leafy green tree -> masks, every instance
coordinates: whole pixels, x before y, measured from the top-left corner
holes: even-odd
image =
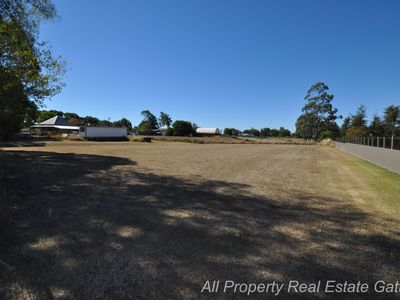
[[[350,128],[351,124],[351,116],[346,117],[343,121],[343,123],[341,127],[341,131],[340,129],[341,136],[346,136],[346,133],[349,128]]]
[[[357,109],[356,113],[353,115],[351,115],[351,127],[363,127],[365,128],[367,124],[367,109],[364,105],[360,105]]]
[[[105,127],[112,127],[113,125],[113,123],[111,121],[107,120],[100,120],[99,124],[98,125],[98,126]]]
[[[280,127],[278,136],[281,137],[290,137],[291,135],[291,134],[290,130],[287,129],[283,127]]]
[[[53,19],[56,15],[54,5],[48,0],[0,0],[0,75],[3,82],[1,94],[6,95],[0,98],[0,107],[15,110],[15,114],[21,113],[21,110],[26,109],[25,114],[32,113],[34,108],[42,105],[45,99],[51,97],[60,92],[63,84],[59,81],[64,72],[64,63],[58,58],[54,58],[49,48],[46,44],[37,41],[38,32],[39,26],[41,21]],[[10,122],[15,125],[14,132],[18,131],[23,124],[16,126],[16,122]],[[16,105],[10,105],[11,100],[16,101]],[[33,104],[25,105],[26,101],[31,101]],[[10,92],[14,91],[15,95]]]
[[[196,135],[196,131],[199,127],[200,126],[195,123],[191,123],[192,125],[193,130],[193,134]]]
[[[271,129],[269,128],[262,128],[260,131],[260,135],[264,137],[270,137],[272,136],[271,131]]]
[[[241,133],[240,132],[238,129],[234,128],[225,128],[224,131],[224,135],[233,136],[237,136]]]
[[[63,117],[67,120],[74,119],[80,119],[80,116],[78,114],[69,112],[65,112],[67,113],[64,113]]]
[[[252,135],[258,137],[260,136],[260,131],[254,128],[249,128],[251,129],[247,129],[242,132],[245,134],[247,134]]]
[[[224,135],[230,136],[234,135],[232,133],[232,128],[225,128],[223,132]]]
[[[241,131],[235,128],[231,128],[232,134],[232,136],[238,136],[241,132]]]
[[[271,137],[278,137],[279,135],[279,130],[275,129],[271,129]]]
[[[172,123],[172,119],[171,118],[167,113],[161,112],[160,111],[160,115],[158,121],[158,122],[160,126],[165,126],[170,127]]]
[[[144,119],[143,121],[149,121],[152,129],[156,129],[158,128],[158,124],[157,119],[149,110],[145,110],[141,112],[141,116],[142,115]]]
[[[173,135],[176,136],[190,136],[194,134],[194,130],[191,122],[188,121],[178,120],[172,124]]]
[[[5,75],[6,74],[0,74],[0,139],[2,140],[10,138],[24,126],[28,126],[32,125],[33,121],[36,117],[37,111],[36,103],[28,100],[23,90],[22,84],[17,84],[17,80],[11,80],[15,84],[10,85],[8,80],[3,80]]]
[[[369,126],[369,134],[375,137],[381,137],[385,135],[385,128],[384,123],[381,118],[377,115],[375,114]]]
[[[318,82],[311,86],[305,97],[306,103],[302,110],[303,114],[298,119],[296,123],[297,124],[296,129],[297,135],[304,138],[311,138],[316,139],[320,138],[321,132],[329,130],[335,127],[336,120],[341,117],[337,115],[338,110],[334,108],[332,104],[334,98],[333,94],[329,94],[329,87],[322,82]]]
[[[141,114],[143,117],[144,118],[142,122],[138,125],[138,129],[140,134],[153,134],[153,130],[157,129],[158,128],[158,124],[157,119],[149,110],[145,110],[141,112]]]
[[[384,110],[384,123],[386,134],[391,136],[392,135],[400,134],[400,128],[399,130],[400,122],[400,106],[391,105]]]
[[[350,116],[350,126],[346,131],[346,136],[349,137],[362,137],[368,135],[367,118],[367,110],[365,106],[364,105],[360,105],[357,109],[356,113],[351,115]]]
[[[130,130],[131,128],[132,130],[132,124],[128,119],[124,118],[120,119],[122,120],[116,121],[113,123],[113,126],[118,127],[125,127]]]
[[[83,121],[84,125],[89,126],[99,126],[100,122],[101,121],[97,118],[92,116],[87,116],[83,118]]]
[[[303,114],[297,119],[296,124],[296,136],[299,137],[307,139],[315,139],[319,138],[319,136],[321,128],[321,122],[320,118],[316,115],[315,114],[307,113],[308,114]]]
[[[15,26],[24,31],[28,39],[33,43],[35,42],[38,32],[41,21],[46,21],[54,19],[57,15],[55,5],[49,0],[0,0],[0,19],[7,21],[12,21]]]

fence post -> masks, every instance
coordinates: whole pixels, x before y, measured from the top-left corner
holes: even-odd
[[[386,148],[386,139],[387,138],[383,137],[383,148]]]
[[[379,143],[380,139],[381,138],[377,137],[377,147],[379,147]]]
[[[394,135],[392,135],[391,140],[391,149],[395,148],[394,147]]]

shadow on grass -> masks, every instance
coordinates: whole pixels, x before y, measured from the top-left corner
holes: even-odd
[[[2,151],[0,158],[0,190],[2,214],[0,233],[0,298],[77,298],[81,299],[128,298],[196,298],[213,296],[217,298],[241,298],[241,294],[199,294],[205,280],[234,280],[238,282],[257,282],[297,280],[307,282],[322,280],[356,281],[395,280],[400,276],[399,240],[392,237],[399,233],[392,221],[375,219],[339,199],[325,198],[294,191],[291,199],[269,199],[252,195],[247,185],[217,181],[190,181],[175,177],[159,175],[138,171],[135,162],[122,158],[91,155],[63,154],[47,152]],[[363,296],[376,299],[377,295],[369,294]],[[48,218],[49,207],[53,212],[52,218]],[[264,297],[269,295],[259,294],[252,297]],[[294,295],[306,298],[311,295]],[[317,297],[329,297],[322,293]]]

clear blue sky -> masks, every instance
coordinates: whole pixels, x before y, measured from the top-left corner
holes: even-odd
[[[141,120],[140,112],[147,108],[157,115],[161,111],[169,113],[173,119],[189,120],[205,127],[235,127],[240,129],[284,126],[292,130],[304,103],[304,97],[309,86],[318,81],[324,81],[335,95],[335,105],[343,115],[353,112],[359,104],[366,104],[369,114],[380,113],[388,104],[400,104],[400,1],[302,0],[274,0],[225,0],[170,0],[55,1],[61,20],[42,25],[41,38],[52,43],[54,53],[63,56],[68,62],[68,71],[65,77],[66,88],[46,104],[48,109],[55,109],[114,120],[126,117],[136,124]]]

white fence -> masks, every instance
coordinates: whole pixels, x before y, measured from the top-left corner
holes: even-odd
[[[355,144],[349,143],[336,142],[336,148],[354,155],[371,162],[377,165],[392,171],[400,174],[400,151],[385,148],[381,148],[364,145]]]

